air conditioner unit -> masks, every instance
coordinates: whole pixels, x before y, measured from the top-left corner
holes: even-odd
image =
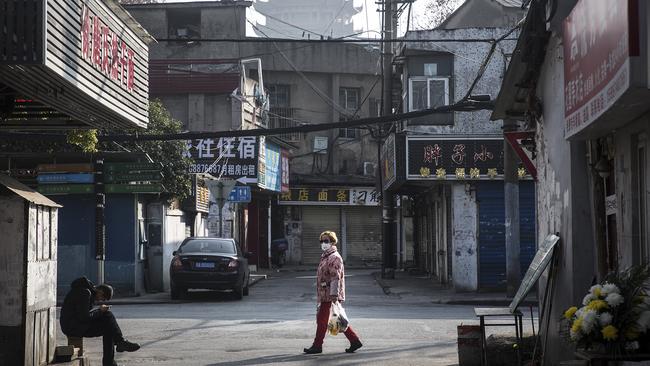
[[[374,163],[370,162],[364,162],[363,165],[363,171],[365,176],[375,176],[376,166]]]

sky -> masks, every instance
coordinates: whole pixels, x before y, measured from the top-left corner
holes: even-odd
[[[353,17],[354,27],[360,31],[366,31],[366,34],[360,36],[371,38],[379,38],[379,33],[381,29],[381,13],[376,10],[381,6],[376,4],[377,0],[353,0],[355,6],[363,6],[364,9],[358,14]],[[426,7],[433,0],[415,0],[412,6],[412,14],[410,30],[419,29],[426,24],[426,15],[425,11]],[[399,36],[403,35],[406,27],[406,10],[400,20]],[[213,0],[161,0],[166,3],[183,2],[214,1]],[[457,8],[464,0],[451,0]]]

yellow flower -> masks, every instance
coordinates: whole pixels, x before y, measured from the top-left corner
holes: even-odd
[[[581,316],[574,321],[572,326],[571,329],[572,332],[577,333],[581,330],[581,326],[583,321],[583,319]]]
[[[606,301],[602,300],[593,300],[587,305],[587,309],[596,310],[594,311],[599,311],[603,309],[607,309],[608,307],[608,305]]]
[[[573,306],[574,307],[571,307],[565,311],[564,316],[567,319],[571,319],[576,312],[577,311],[577,307]]]
[[[597,298],[601,297],[602,292],[600,287],[595,287],[593,293]]]
[[[635,340],[639,337],[640,333],[636,328],[635,326],[632,326],[626,330],[625,333],[625,338],[628,340]]]
[[[612,325],[608,325],[601,330],[602,335],[605,340],[616,340],[618,337],[618,329]]]

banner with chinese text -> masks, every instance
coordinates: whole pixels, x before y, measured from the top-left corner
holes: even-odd
[[[591,124],[606,111],[628,90],[630,83],[630,43],[628,11],[628,0],[579,0],[563,24],[565,121],[565,138],[569,138]]]
[[[193,161],[189,168],[189,173],[208,173],[218,178],[242,179],[243,183],[256,183],[258,174],[258,155],[259,151],[258,140],[256,137],[225,137],[216,139],[207,138],[205,139],[187,140],[184,155],[192,159]]]
[[[502,138],[439,138],[419,136],[408,136],[406,145],[407,153],[406,173],[409,180],[433,180],[437,179],[466,180],[495,179],[503,177],[503,150],[504,142]]]
[[[279,205],[334,205],[347,206],[351,205],[374,206],[379,206],[379,195],[374,187],[334,188],[327,188],[304,187],[300,188],[293,188],[279,196]]]

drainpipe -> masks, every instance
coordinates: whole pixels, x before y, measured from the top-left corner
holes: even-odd
[[[504,139],[504,177],[505,231],[507,295],[513,297],[518,290],[521,278],[520,263],[520,237],[519,200],[518,163],[518,159],[514,150],[506,139]],[[517,130],[517,124],[515,120],[505,120],[503,130],[505,133]]]

